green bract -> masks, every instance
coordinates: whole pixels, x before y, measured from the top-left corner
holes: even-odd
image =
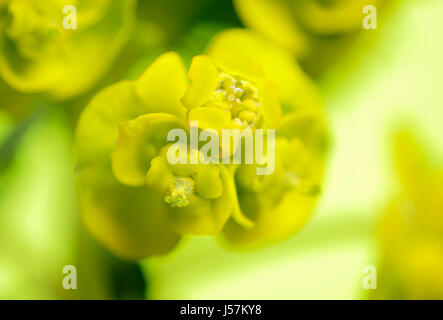
[[[93,234],[118,255],[133,259],[169,252],[183,235],[222,235],[231,244],[260,244],[281,239],[296,232],[309,217],[318,194],[323,170],[326,134],[320,99],[312,82],[305,76],[289,53],[271,44],[253,32],[241,30],[229,30],[216,36],[205,54],[193,58],[188,74],[180,57],[175,52],[161,55],[135,82],[123,81],[103,90],[88,105],[81,116],[76,132],[78,188],[83,219]],[[201,160],[186,164],[169,162],[167,154],[173,144],[167,137],[172,128],[192,133],[191,123],[197,121],[199,130],[210,129],[217,133],[225,129],[275,129],[275,172],[266,176],[257,176],[256,169],[264,163],[238,164],[209,163]],[[188,149],[186,144],[185,156],[189,159],[201,151]]]
[[[19,91],[28,92],[45,92],[58,99],[65,99],[78,95],[91,87],[108,69],[127,41],[131,32],[135,18],[135,0],[99,0],[95,1],[83,0],[48,0],[44,2],[33,0],[7,0],[0,3],[0,74],[8,83]],[[74,11],[64,9],[68,6],[76,8],[77,29],[65,28],[64,21]]]

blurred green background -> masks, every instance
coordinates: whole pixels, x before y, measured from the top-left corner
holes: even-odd
[[[383,266],[383,246],[378,239],[377,226],[390,201],[400,192],[394,161],[393,142],[397,131],[406,128],[416,134],[432,163],[443,168],[443,40],[443,2],[439,0],[410,0],[396,1],[380,13],[376,30],[359,30],[351,44],[330,55],[335,61],[326,63],[328,51],[323,52],[318,63],[325,66],[319,71],[313,58],[301,58],[304,67],[315,79],[323,93],[332,142],[321,200],[308,224],[301,232],[285,242],[258,250],[234,252],[226,249],[211,237],[188,237],[168,256],[156,257],[137,263],[123,261],[111,255],[84,230],[78,216],[74,180],[75,154],[73,148],[73,130],[79,113],[97,89],[123,78],[134,79],[161,53],[170,50],[178,51],[188,64],[192,56],[203,51],[212,36],[224,28],[245,26],[231,1],[200,0],[184,1],[177,0],[145,1],[140,0],[137,9],[136,28],[127,45],[96,87],[74,98],[61,102],[40,94],[20,93],[0,80],[0,298],[7,299],[347,299],[371,298],[372,292],[362,287],[365,265]],[[64,290],[62,285],[64,265],[76,265],[78,272],[78,290]],[[389,291],[378,298],[405,298],[416,297]],[[378,290],[390,284],[379,275]],[[443,277],[443,269],[439,273],[428,276]],[[435,299],[443,296],[429,295]]]

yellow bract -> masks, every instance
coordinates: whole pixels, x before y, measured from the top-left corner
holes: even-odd
[[[112,153],[112,162],[113,172],[115,176],[121,183],[132,186],[142,186],[145,182],[145,176],[150,164],[151,160],[157,156],[167,142],[165,138],[170,130],[177,128],[185,128],[185,123],[181,119],[169,114],[157,113],[143,115],[133,120],[121,123],[119,127],[119,132],[115,147]]]
[[[182,118],[186,116],[186,108],[180,102],[180,98],[183,96],[188,85],[188,80],[186,76],[186,69],[182,60],[178,54],[171,52],[160,56],[140,77],[134,85],[136,93],[143,104],[148,108],[151,113],[157,112],[164,113],[169,113]]]
[[[182,100],[184,105],[190,109],[200,106],[207,102],[214,93],[219,79],[219,74],[217,68],[209,57],[203,55],[194,57],[188,74],[193,83],[188,89]]]

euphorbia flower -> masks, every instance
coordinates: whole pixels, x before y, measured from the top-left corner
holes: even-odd
[[[400,189],[398,195],[391,201],[380,222],[379,229],[379,236],[382,252],[381,266],[379,284],[379,288],[372,297],[379,299],[443,299],[443,293],[443,232],[443,168],[433,166],[415,138],[408,132],[403,132],[397,136],[395,147],[395,157]]]
[[[117,254],[134,259],[169,252],[183,235],[216,235],[223,232],[232,243],[249,242],[266,242],[284,237],[296,231],[311,213],[322,174],[325,132],[320,103],[314,86],[285,51],[271,44],[252,32],[231,30],[216,37],[205,55],[195,56],[187,75],[181,58],[175,53],[167,53],[158,58],[135,82],[126,81],[115,84],[99,93],[84,110],[77,128],[78,184],[82,215],[91,232]],[[170,162],[167,156],[173,143],[166,138],[172,129],[193,130],[190,125],[197,121],[199,130],[212,129],[216,132],[225,129],[245,129],[271,128],[276,130],[277,167],[274,174],[260,178],[255,175],[255,168],[263,164],[227,164],[202,161],[187,164]],[[259,197],[264,207],[259,210],[249,207]],[[200,151],[182,147],[188,159]],[[233,47],[239,39],[244,47]]]
[[[31,0],[7,0],[0,2],[0,23],[2,27],[0,33],[0,75],[12,86],[16,89],[23,92],[41,92],[46,93],[58,99],[64,99],[73,97],[85,91],[95,84],[108,69],[127,41],[131,32],[135,18],[135,0],[102,0],[98,1],[80,0],[49,0],[42,2]],[[64,19],[73,12],[64,9],[67,5],[76,7],[77,21],[77,29],[65,29],[63,23]]]

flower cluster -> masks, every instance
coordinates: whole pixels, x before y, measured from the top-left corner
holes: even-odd
[[[83,112],[77,128],[76,141],[78,160],[77,177],[82,217],[93,234],[118,255],[133,259],[166,253],[173,249],[183,235],[220,235],[229,243],[239,245],[261,245],[288,237],[301,228],[311,213],[320,190],[327,140],[327,133],[319,96],[313,84],[287,52],[251,31],[235,29],[219,33],[210,44],[204,55],[195,56],[187,73],[179,54],[171,52],[162,55],[135,81],[122,81],[107,88],[97,94]],[[166,138],[172,129],[190,130],[190,123],[198,123],[198,130],[208,129],[220,132],[224,129],[275,129],[275,171],[268,176],[258,176],[255,171],[262,163],[243,164],[195,163],[171,163],[166,156],[172,143]],[[194,157],[195,150],[187,149],[187,157]]]

